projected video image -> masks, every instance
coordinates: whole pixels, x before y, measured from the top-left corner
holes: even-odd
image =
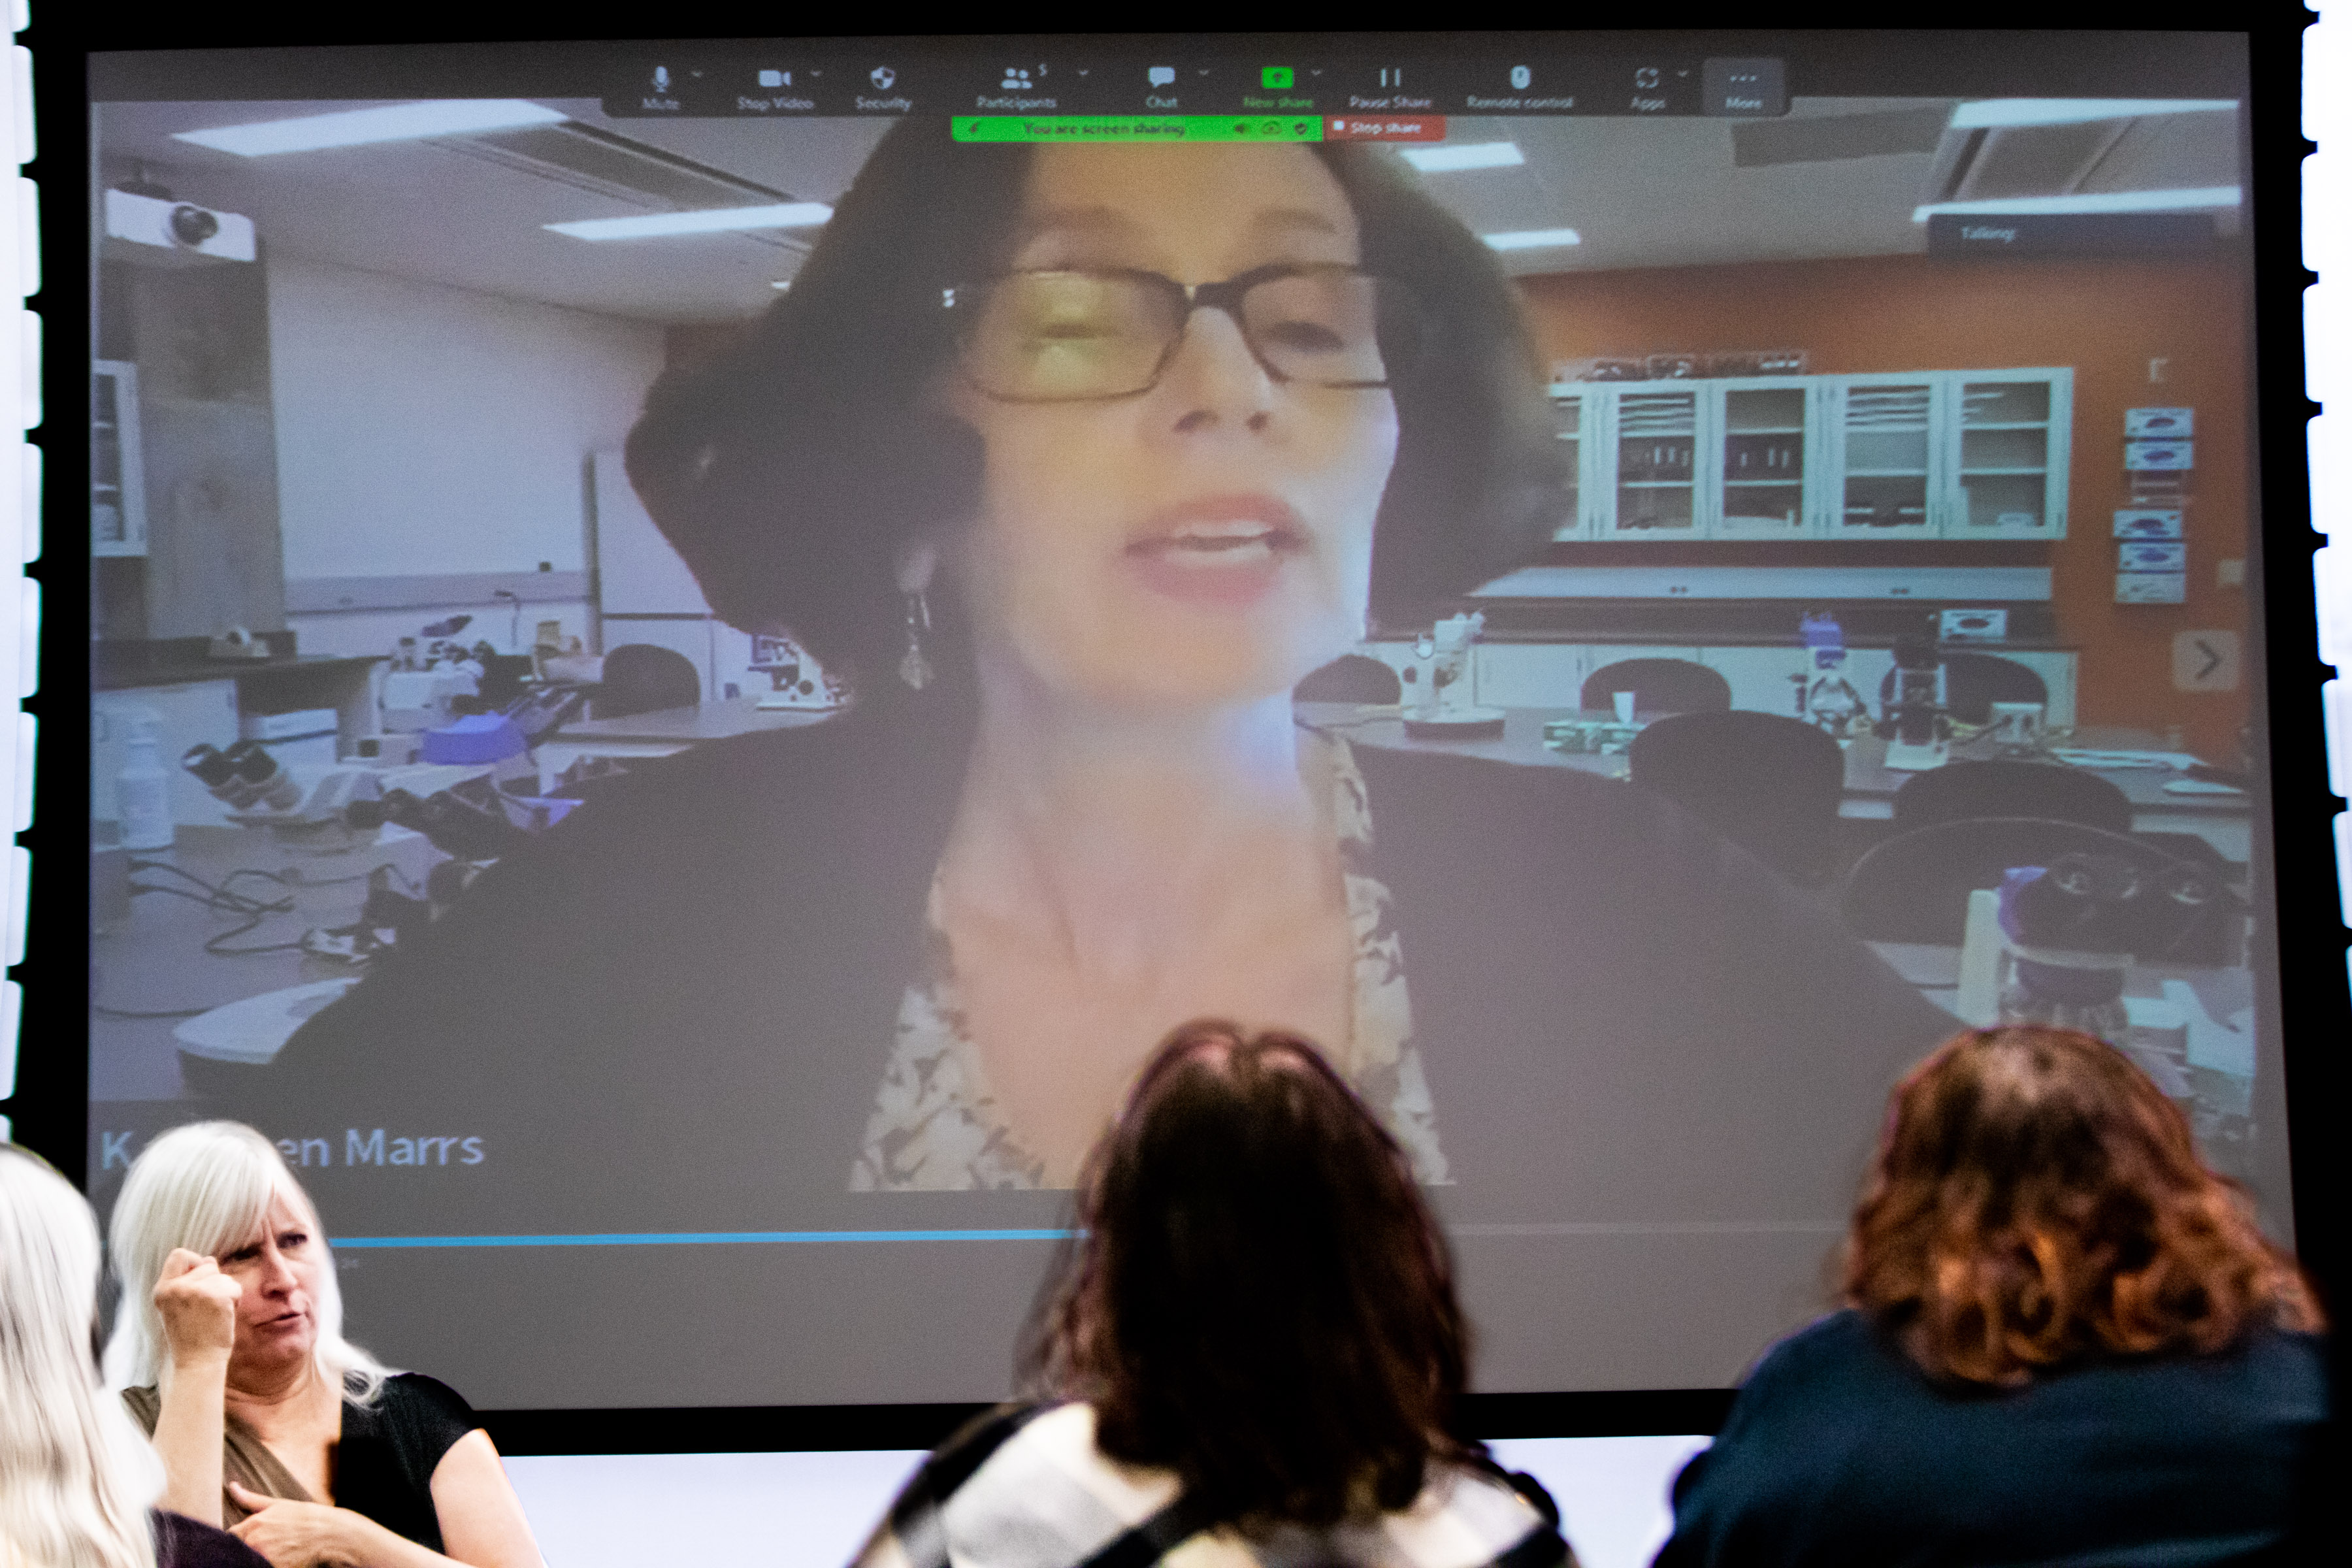
[[[1964,1022],[2060,1020],[2122,1045],[2188,1108],[2214,1157],[2262,1187],[2284,1157],[2259,952],[2246,300],[2237,105],[2206,99],[2037,113],[2034,99],[1790,97],[1755,113],[1554,110],[1537,67],[1505,61],[1442,111],[1297,72],[1259,119],[1214,120],[1193,66],[1134,66],[1167,113],[1077,118],[1045,87],[901,61],[824,74],[744,57],[729,113],[689,98],[716,63],[652,61],[600,98],[106,101],[98,112],[100,355],[93,380],[92,1178],[102,1202],[154,1131],[222,1115],[280,1139],[359,1275],[498,1289],[596,1258],[788,1299],[795,1343],[880,1346],[761,1371],[767,1401],[962,1397],[909,1302],[973,1271],[1018,1299],[1136,1065],[1177,1024],[1209,1016],[1307,1035],[1372,1105],[1444,1209],[1486,1333],[1488,1387],[1719,1382],[1808,1304],[1896,1077]],[[468,1383],[542,1405],[620,1320],[570,1325]],[[751,1306],[700,1329],[722,1345],[787,1331]],[[1541,1309],[1573,1300],[1590,1331],[1569,1343]],[[2095,142],[2058,189],[2015,184]],[[1711,1303],[1708,1279],[1769,1282]]]

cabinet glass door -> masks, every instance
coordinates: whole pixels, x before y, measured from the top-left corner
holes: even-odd
[[[147,552],[135,365],[127,362],[98,361],[93,363],[90,452],[91,554],[98,557],[141,556]]]
[[[1933,531],[1935,520],[1930,505],[1937,478],[1933,436],[1937,387],[1932,378],[1846,378],[1838,399],[1838,452],[1837,497],[1829,516],[1832,537],[1876,538],[1927,536]]]
[[[1803,383],[1769,386],[1730,385],[1723,388],[1719,432],[1719,461],[1714,534],[1719,538],[1797,538],[1808,531],[1805,485],[1810,388]]]
[[[1958,428],[1954,493],[1942,532],[1948,538],[2019,539],[2056,537],[2063,534],[2064,468],[2067,454],[2065,390],[2057,376],[2042,372],[2029,378],[1956,377]]]
[[[1567,506],[1552,534],[1557,541],[1587,537],[1590,531],[1584,511],[1583,468],[1586,458],[1587,404],[1581,388],[1571,384],[1552,387],[1551,403],[1555,417],[1555,427],[1565,458],[1564,488],[1567,493]]]
[[[1622,390],[1616,394],[1612,438],[1614,465],[1612,503],[1605,532],[1619,538],[1693,537],[1700,531],[1697,475],[1699,389],[1688,385],[1672,390]]]

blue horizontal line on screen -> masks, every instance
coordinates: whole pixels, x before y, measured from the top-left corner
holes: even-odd
[[[330,1246],[338,1248],[521,1247],[535,1247],[746,1245],[847,1242],[934,1241],[1021,1241],[1066,1239],[1076,1233],[1062,1229],[935,1229],[750,1232],[562,1234],[330,1237]]]

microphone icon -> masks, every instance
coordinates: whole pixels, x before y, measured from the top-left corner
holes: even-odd
[[[670,77],[667,68],[657,66],[653,72],[652,84],[656,92],[667,93],[670,86]]]

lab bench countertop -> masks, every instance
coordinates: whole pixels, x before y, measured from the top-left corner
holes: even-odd
[[[383,661],[387,656],[297,655],[262,658],[214,658],[201,653],[168,652],[150,657],[109,656],[99,651],[105,645],[93,645],[92,689],[98,691],[135,689],[325,669],[340,666],[364,666]]]

